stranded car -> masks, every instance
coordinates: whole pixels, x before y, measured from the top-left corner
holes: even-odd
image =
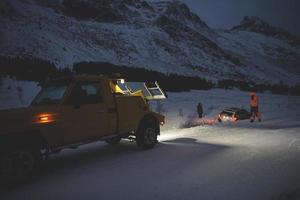
[[[116,144],[123,138],[127,138],[134,139],[139,147],[143,149],[151,149],[157,142],[157,137],[160,133],[160,125],[165,124],[165,117],[157,113],[152,112],[148,103],[151,100],[167,98],[164,93],[156,82],[149,87],[145,84],[143,89],[134,91],[121,79],[117,77],[80,75],[67,78],[57,79],[48,81],[29,107],[25,108],[0,111],[0,179],[12,183],[24,180],[33,172],[39,161],[43,158],[47,158],[50,154],[57,153],[66,148],[74,148],[80,145],[100,140],[105,141],[110,144]]]
[[[233,122],[239,120],[241,120],[250,119],[251,115],[247,110],[240,108],[230,108],[223,110],[218,116],[218,121],[220,122],[229,121]]]

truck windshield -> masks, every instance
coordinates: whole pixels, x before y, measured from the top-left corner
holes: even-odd
[[[59,104],[64,95],[67,88],[67,86],[65,85],[61,85],[59,86],[48,86],[41,90],[40,92],[33,101],[32,104],[33,105],[52,105]]]

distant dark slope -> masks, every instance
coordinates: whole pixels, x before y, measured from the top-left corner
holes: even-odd
[[[232,79],[265,83],[283,82],[293,84],[300,82],[300,75],[297,67],[299,62],[299,43],[285,33],[279,31],[264,23],[250,22],[252,18],[245,20],[238,26],[228,31],[217,31],[212,29],[198,16],[190,11],[186,5],[178,1],[149,2],[140,0],[27,0],[1,0],[0,36],[0,56],[34,57],[49,61],[59,67],[72,67],[74,63],[83,62],[105,62],[113,64],[159,71],[166,74],[175,73],[187,76],[197,76],[215,81],[222,79]]]
[[[300,39],[297,37],[291,34],[287,31],[283,29],[276,27],[272,26],[268,23],[257,17],[245,17],[238,26],[233,27],[232,30],[238,30],[249,31],[264,34],[264,35],[280,39],[285,40],[287,40],[290,44],[295,45],[299,45],[300,43]]]

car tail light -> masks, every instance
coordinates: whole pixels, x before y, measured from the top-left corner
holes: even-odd
[[[232,117],[232,121],[234,122],[237,121],[237,118],[234,114]]]

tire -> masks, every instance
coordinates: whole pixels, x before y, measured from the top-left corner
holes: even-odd
[[[157,142],[157,137],[159,134],[159,127],[158,123],[154,121],[149,120],[142,123],[139,128],[136,135],[136,140],[138,147],[145,150],[150,149],[154,147],[158,141]]]
[[[115,137],[107,139],[106,138],[105,142],[111,145],[116,145],[120,143],[121,139],[121,137]]]
[[[20,148],[12,150],[6,152],[6,153],[1,154],[0,163],[0,176],[3,181],[9,185],[15,185],[23,182],[30,178],[38,164],[40,160],[40,152],[38,151],[32,150],[25,148]]]

